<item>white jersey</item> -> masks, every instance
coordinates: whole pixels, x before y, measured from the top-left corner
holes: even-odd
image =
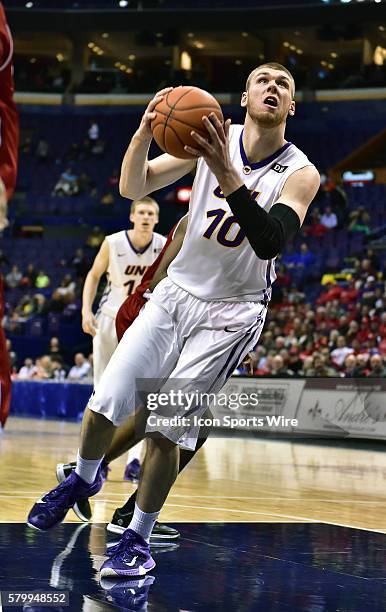
[[[107,271],[107,284],[99,305],[98,311],[115,318],[118,310],[125,299],[128,295],[132,294],[140,283],[144,274],[149,266],[155,261],[162,249],[166,241],[166,237],[154,232],[150,243],[141,250],[137,250],[132,244],[127,231],[121,231],[105,237],[109,247],[109,263]]]
[[[271,296],[271,286],[276,277],[273,260],[263,260],[257,257],[243,231],[238,224],[219,186],[215,175],[211,172],[203,158],[199,158],[191,195],[188,227],[181,250],[168,269],[168,275],[172,281],[193,295],[204,300],[241,301],[268,301]],[[230,127],[230,157],[246,186],[250,190],[258,205],[268,212],[274,203],[278,202],[285,183],[291,174],[303,167],[313,165],[302,151],[291,143],[287,143],[272,155],[258,163],[249,163],[244,150],[242,138],[243,126],[235,125]]]

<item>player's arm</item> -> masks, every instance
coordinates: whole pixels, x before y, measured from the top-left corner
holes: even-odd
[[[107,270],[109,262],[109,248],[107,240],[105,239],[102,244],[98,253],[96,256],[92,266],[86,277],[83,290],[82,301],[82,327],[84,332],[89,334],[95,336],[98,324],[96,319],[93,314],[92,309],[93,304],[101,277]]]
[[[170,87],[162,90],[156,94],[147,107],[141,121],[139,128],[135,133],[129,145],[122,162],[119,188],[121,196],[133,199],[138,199],[154,191],[173,183],[193,169],[195,165],[195,160],[184,160],[176,158],[168,154],[164,154],[150,161],[148,159],[148,153],[152,139],[151,122],[156,116],[154,108],[172,88]]]
[[[295,172],[287,179],[279,200],[272,207],[268,213],[257,204],[244,184],[232,192],[224,193],[232,211],[258,257],[266,260],[274,258],[283,250],[286,244],[299,230],[304,220],[308,207],[318,191],[320,179],[316,168],[312,166],[307,166]],[[228,189],[232,188],[229,183]]]
[[[166,250],[156,271],[150,283],[149,288],[152,291],[161,280],[167,276],[167,270],[172,261],[175,259],[181,248],[186,232],[188,221],[188,215],[186,215],[177,226],[173,239]]]

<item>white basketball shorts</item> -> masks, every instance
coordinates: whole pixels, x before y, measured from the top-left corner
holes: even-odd
[[[168,385],[160,383],[160,379],[169,379],[169,383],[180,378],[184,392],[214,393],[219,391],[238,365],[257,342],[263,327],[267,309],[266,305],[258,302],[237,302],[203,301],[193,296],[166,278],[157,285],[151,297],[134,322],[126,332],[110,360],[88,404],[90,409],[103,415],[115,425],[120,426],[138,407],[138,397],[136,393],[138,381],[149,380],[147,391],[160,392]],[[152,428],[148,426],[146,431],[157,431],[183,448],[194,450],[200,427],[186,429],[169,426]],[[196,414],[198,419],[207,409],[207,405],[199,405],[190,410],[189,415]],[[184,412],[185,407],[175,407],[174,411],[176,415]]]
[[[94,387],[98,384],[106,367],[118,344],[115,326],[115,319],[103,313],[98,314],[97,318],[98,326],[96,335],[93,338],[93,361],[94,383]]]

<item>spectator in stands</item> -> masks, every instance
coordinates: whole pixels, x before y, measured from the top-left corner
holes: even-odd
[[[24,365],[20,368],[18,375],[19,380],[28,380],[33,378],[35,374],[36,370],[35,366],[32,359],[27,357],[24,361]]]
[[[348,344],[352,345],[352,342],[356,339],[357,335],[359,332],[359,325],[357,321],[355,320],[351,320],[353,321],[350,321],[348,330],[346,336]]]
[[[22,279],[22,274],[19,269],[17,265],[13,265],[10,272],[5,276],[5,279],[7,287],[12,289],[18,287]]]
[[[337,216],[332,210],[331,206],[327,206],[320,220],[321,224],[327,229],[330,230],[336,228],[338,224]]]
[[[354,373],[354,377],[360,377],[358,378],[367,377],[370,371],[368,363],[369,357],[368,359],[368,354],[362,353],[361,353],[356,356],[356,367]]]
[[[48,355],[44,355],[36,360],[36,370],[34,374],[33,378],[37,380],[49,380],[52,375],[52,363],[51,359]]]
[[[284,255],[282,262],[289,268],[300,268],[305,269],[309,268],[313,264],[315,260],[315,256],[309,249],[306,243],[302,243],[299,252],[294,252]]]
[[[27,267],[26,271],[23,275],[22,279],[21,280],[21,285],[24,286],[34,287],[35,285],[37,274],[34,264],[30,263]]]
[[[341,335],[337,339],[337,348],[331,351],[331,358],[334,364],[340,368],[344,363],[346,356],[353,353],[353,348],[346,346],[346,340],[345,336]]]
[[[66,274],[60,284],[56,291],[60,296],[62,296],[65,303],[68,303],[74,300],[75,296],[76,282],[72,279],[71,274]]]
[[[370,226],[369,228],[370,217],[364,207],[359,207],[351,213],[349,218],[350,224],[349,222],[348,230],[353,233],[361,233],[366,234],[370,233]]]
[[[272,360],[271,364],[270,373],[271,376],[282,377],[286,378],[294,375],[294,372],[286,367],[283,357],[280,355],[275,355]]]
[[[99,126],[96,121],[92,120],[90,123],[87,134],[88,134],[88,138],[91,142],[95,142],[99,139],[100,133]]]
[[[381,355],[377,354],[373,354],[370,358],[370,371],[368,375],[370,377],[377,377],[381,378],[386,377],[386,368],[384,365],[383,360]]]
[[[357,259],[354,261],[355,271],[355,276],[359,279],[366,281],[369,275],[371,276],[375,276],[377,271],[373,268],[371,260],[367,258],[361,260]]]
[[[35,310],[35,306],[33,298],[31,295],[25,295],[21,297],[21,298],[15,309],[15,316],[14,321],[18,321],[22,322],[27,320],[33,315]]]
[[[57,381],[63,381],[66,379],[67,373],[66,369],[63,365],[62,358],[59,356],[55,356],[51,358],[52,360],[52,365],[51,378]]]
[[[100,247],[105,237],[104,233],[99,226],[94,226],[91,231],[86,240],[86,245],[94,250],[99,250]]]
[[[50,155],[49,152],[49,143],[44,139],[40,139],[38,142],[36,149],[35,155],[38,161],[42,163],[44,163],[48,161]]]
[[[292,346],[289,351],[289,355],[288,368],[297,375],[298,375],[301,370],[303,367],[303,363],[301,359],[299,354],[300,350],[298,346]]]
[[[68,374],[68,379],[73,381],[84,379],[87,377],[91,370],[91,366],[89,362],[82,353],[76,353],[74,360],[75,365],[71,368]]]
[[[40,270],[36,278],[35,283],[35,287],[39,289],[43,289],[48,287],[50,283],[50,280],[48,276],[45,272],[44,270]]]
[[[65,308],[66,304],[62,295],[59,294],[57,290],[54,290],[52,294],[50,299],[46,305],[45,312],[50,312],[59,313],[63,312],[64,308]]]
[[[33,304],[34,308],[33,310],[33,314],[37,315],[46,313],[45,312],[46,300],[45,296],[39,293],[33,295]]]
[[[355,373],[357,368],[357,359],[355,355],[353,354],[348,354],[345,358],[344,363],[344,367],[342,373],[343,377],[351,377],[349,378],[355,377]]]
[[[379,297],[382,297],[383,292],[379,293],[379,288],[377,294],[376,292],[377,288],[375,284],[376,279],[373,275],[367,276],[367,278],[360,291],[361,297],[361,303],[370,307],[374,307],[375,303]]]
[[[301,370],[299,370],[299,375],[303,377],[306,377],[313,376],[314,369],[313,362],[314,360],[312,356],[306,356],[303,362],[303,365]]]
[[[319,353],[313,353],[313,368],[308,371],[307,375],[315,377],[329,377],[337,375],[337,371],[333,368],[327,365],[324,357]]]
[[[329,194],[330,203],[333,211],[336,214],[338,222],[338,228],[343,228],[346,224],[348,212],[348,202],[347,195],[342,185],[335,184],[334,181],[329,180],[324,187],[325,192]]]
[[[327,228],[321,223],[321,218],[320,213],[318,208],[315,208],[311,214],[310,220],[310,224],[303,226],[303,231],[304,235],[312,236],[317,237],[323,236],[327,232]]]
[[[78,178],[76,174],[72,170],[69,166],[61,175],[53,190],[53,195],[64,196],[69,196],[76,195],[79,191],[78,182]]]
[[[86,257],[82,248],[78,248],[75,253],[75,255],[71,258],[69,262],[69,266],[75,268],[75,274],[78,279],[84,280],[88,272],[89,268],[89,263],[87,257]]]
[[[54,336],[50,338],[49,345],[49,355],[53,361],[55,358],[63,359],[63,352],[60,346],[59,338],[55,336]]]

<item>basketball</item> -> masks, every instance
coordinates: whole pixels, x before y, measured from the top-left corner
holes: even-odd
[[[205,138],[207,137],[208,133],[202,121],[203,116],[215,112],[220,121],[223,122],[223,116],[221,108],[216,99],[209,93],[199,88],[191,86],[179,86],[170,91],[157,105],[154,110],[157,114],[156,118],[152,121],[151,126],[153,137],[160,149],[178,158],[189,159],[194,157],[184,150],[184,146],[196,147],[197,143],[189,133],[193,130]]]

